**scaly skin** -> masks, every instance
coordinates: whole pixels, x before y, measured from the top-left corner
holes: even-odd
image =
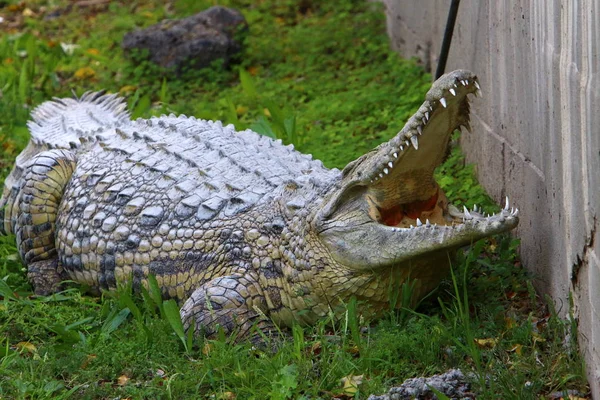
[[[181,316],[185,326],[211,337],[218,326],[246,337],[254,326],[268,334],[274,325],[311,324],[331,313],[339,319],[352,296],[362,301],[365,314],[376,315],[391,306],[403,282],[414,281],[413,298],[415,302],[436,287],[449,268],[448,252],[486,236],[505,231],[517,226],[516,210],[485,218],[476,211],[460,213],[449,205],[433,177],[433,171],[444,159],[452,130],[469,124],[468,94],[477,92],[476,76],[467,71],[456,71],[439,78],[428,93],[425,102],[397,136],[349,164],[343,171],[326,169],[321,162],[253,132],[234,133],[233,127],[186,117],[165,116],[131,122],[121,100],[112,95],[86,94],[80,99],[64,99],[45,103],[34,111],[30,125],[32,137],[6,181],[1,203],[2,232],[16,234],[18,247],[37,295],[59,291],[62,280],[71,279],[102,291],[131,280],[135,289],[148,285],[148,276],[155,275],[164,296],[182,301]]]

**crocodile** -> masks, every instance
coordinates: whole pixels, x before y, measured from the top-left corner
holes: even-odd
[[[324,318],[341,319],[350,300],[356,299],[364,316],[375,317],[394,305],[403,284],[410,282],[412,299],[420,299],[433,290],[451,268],[448,253],[484,237],[514,229],[518,222],[518,210],[505,207],[496,215],[451,206],[433,176],[434,169],[446,158],[453,130],[470,127],[470,100],[481,91],[475,74],[461,69],[443,76],[433,83],[421,106],[396,136],[348,164],[343,170],[326,168],[322,162],[295,150],[292,146],[248,130],[236,133],[234,126],[192,117],[169,115],[131,121],[124,100],[113,94],[87,93],[78,98],[53,99],[36,108],[28,125],[32,137],[5,181],[0,207],[0,234],[13,234],[36,295],[47,295],[62,289],[65,280],[76,281],[99,292],[130,283],[135,291],[147,286],[154,275],[164,297],[177,299],[184,327],[211,338],[220,328],[228,335],[270,334],[293,323],[312,324]]]

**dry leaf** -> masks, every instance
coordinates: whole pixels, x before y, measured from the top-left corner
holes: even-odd
[[[37,349],[35,345],[27,341],[23,341],[16,344],[15,348],[19,351],[27,352],[32,353],[36,353]]]
[[[94,78],[96,74],[94,70],[92,68],[88,67],[82,67],[75,72],[74,77],[79,80],[89,79]]]
[[[94,354],[88,354],[86,358],[81,365],[80,369],[85,369],[89,364],[92,361],[98,357]]]
[[[322,349],[322,345],[321,341],[314,342],[310,349],[310,353],[314,355],[318,355],[321,353]]]
[[[127,384],[130,379],[130,378],[125,375],[121,375],[120,377],[119,375],[117,382],[119,386],[123,386]]]
[[[137,90],[137,86],[131,85],[124,85],[126,86],[121,87],[119,91],[119,94],[123,95],[135,92]]]
[[[264,108],[263,111],[264,115],[268,117],[271,117],[271,114],[268,108]]]
[[[487,338],[483,339],[474,339],[475,343],[481,348],[486,348],[490,349],[494,347],[497,343],[499,339],[491,338]]]
[[[87,53],[91,55],[99,55],[100,53],[98,49],[94,48],[89,48],[91,49],[87,49],[86,52]]]
[[[522,347],[524,347],[520,344],[517,344],[514,346],[509,350],[507,351],[511,352],[515,352],[518,355],[520,356],[522,353]]]
[[[212,350],[213,346],[211,343],[205,343],[202,349],[202,353],[206,356],[209,355]]]
[[[236,108],[236,113],[239,117],[240,116],[246,113],[249,109],[248,107],[240,105],[239,104]]]
[[[353,375],[349,375],[341,379],[342,389],[342,394],[353,397],[358,391],[358,387],[362,384],[364,375],[355,376]]]
[[[546,341],[542,336],[535,332],[532,332],[532,336],[534,341],[534,344],[538,342],[542,342],[542,343]]]
[[[516,322],[513,318],[509,317],[506,317],[505,320],[506,325],[507,329],[511,329],[515,327],[516,326]]]

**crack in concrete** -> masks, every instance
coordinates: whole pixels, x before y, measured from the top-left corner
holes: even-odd
[[[543,171],[539,168],[531,161],[529,157],[525,156],[521,151],[510,143],[507,139],[502,136],[498,134],[476,113],[472,111],[472,115],[476,118],[480,125],[484,128],[485,132],[492,136],[496,140],[501,143],[506,147],[514,154],[520,158],[524,164],[531,168],[539,177],[541,181],[545,183],[545,175]]]

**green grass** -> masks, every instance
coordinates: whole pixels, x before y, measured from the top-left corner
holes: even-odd
[[[325,321],[313,328],[296,327],[274,353],[223,337],[213,341],[198,341],[194,347],[177,322],[175,304],[160,300],[153,289],[136,296],[127,288],[95,298],[74,288],[54,296],[33,298],[12,238],[0,238],[0,398],[49,399],[72,398],[189,398],[238,399],[365,398],[371,393],[380,393],[410,377],[440,373],[455,366],[474,373],[473,385],[480,398],[532,399],[566,389],[587,392],[583,365],[575,344],[576,326],[561,320],[539,300],[516,255],[517,241],[505,235],[476,243],[468,252],[458,254],[452,277],[417,308],[392,312],[380,321],[362,321],[357,303],[350,302],[346,320],[332,326]],[[34,0],[23,3],[11,1],[0,12],[6,21],[0,43],[0,176],[6,176],[15,157],[28,141],[26,122],[32,108],[49,98],[103,88],[126,95],[134,117],[171,112],[216,119],[278,137],[334,167],[339,167],[395,134],[420,103],[430,84],[430,77],[411,61],[405,61],[389,50],[383,15],[377,5],[360,1],[223,1],[242,10],[251,27],[241,65],[226,70],[220,66],[175,77],[144,62],[134,62],[121,54],[120,43],[123,33],[137,26],[147,26],[164,18],[186,16],[214,4],[210,1],[174,1],[142,0],[79,8],[67,0],[46,1]],[[478,184],[457,147],[437,175],[453,203],[471,205],[476,203],[493,212],[496,208]],[[78,45],[71,55],[62,50],[61,43]],[[342,378],[363,382],[356,388],[342,382]]]

